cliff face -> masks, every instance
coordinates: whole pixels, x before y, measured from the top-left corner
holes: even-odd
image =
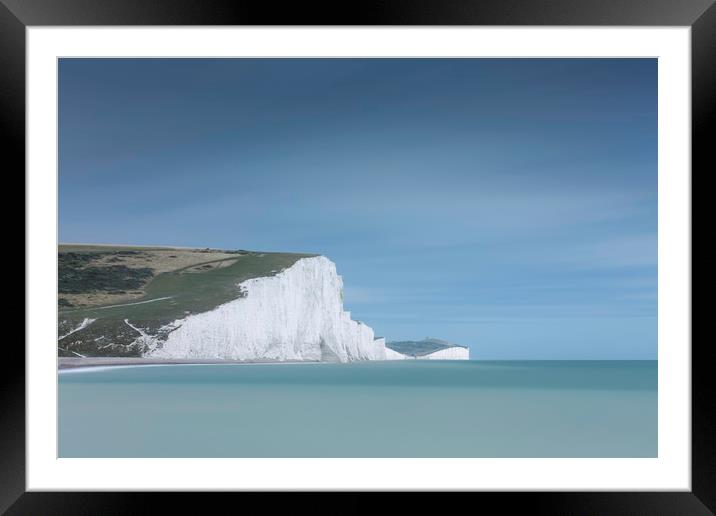
[[[245,295],[221,305],[212,310],[178,319],[168,325],[166,339],[149,346],[144,356],[170,358],[201,358],[247,360],[316,360],[329,361],[386,360],[385,339],[375,339],[373,329],[360,322],[351,320],[349,312],[343,311],[342,296],[343,284],[334,264],[324,256],[301,258],[292,266],[273,276],[250,279],[239,284]]]
[[[386,347],[386,360],[469,360],[469,349],[457,346],[440,350],[435,352],[417,356],[411,356],[400,353]]]
[[[390,360],[414,359],[421,360],[469,360],[469,347],[453,344],[444,340],[432,338],[426,338],[419,341],[395,341],[387,343],[386,357]]]
[[[387,347],[386,348],[386,360],[400,360],[411,359],[414,358],[395,351]]]
[[[458,346],[440,350],[417,358],[421,360],[469,360],[469,349]]]
[[[65,245],[58,248],[58,354],[62,357],[104,357],[161,358],[173,360],[327,361],[344,362],[365,360],[444,359],[469,359],[469,349],[434,337],[416,341],[385,342],[384,338],[376,339],[370,327],[353,319],[343,308],[343,282],[332,262],[323,256],[294,253],[269,253],[241,250],[231,251],[172,248],[133,248],[93,245]]]

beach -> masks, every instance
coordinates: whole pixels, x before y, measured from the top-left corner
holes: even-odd
[[[58,370],[64,370],[91,367],[154,365],[200,365],[223,364],[269,364],[292,363],[318,363],[311,361],[287,360],[272,360],[268,359],[254,360],[200,359],[195,358],[179,359],[152,358],[134,357],[58,357]]]

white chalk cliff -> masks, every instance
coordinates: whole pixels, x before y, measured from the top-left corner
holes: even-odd
[[[456,346],[436,351],[419,357],[417,358],[421,360],[469,360],[469,349],[462,347]]]
[[[345,362],[363,360],[386,360],[385,339],[375,339],[373,330],[368,326],[350,318],[350,313],[343,310],[342,295],[343,287],[342,278],[337,274],[335,264],[326,258],[321,256],[300,259],[292,266],[273,276],[250,279],[239,284],[245,295],[207,312],[192,314],[169,325],[170,332],[164,342],[152,345],[145,357],[252,360],[315,360]]]
[[[423,355],[411,356],[400,353],[389,348],[386,348],[386,359],[389,360],[463,360],[469,360],[469,350],[470,349],[458,346],[447,348]]]
[[[386,347],[386,360],[398,360],[413,359],[413,357],[403,354]]]

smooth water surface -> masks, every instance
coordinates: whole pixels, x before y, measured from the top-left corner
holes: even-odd
[[[59,374],[59,456],[67,457],[657,457],[657,361],[398,361],[336,364],[179,365],[90,369]]]

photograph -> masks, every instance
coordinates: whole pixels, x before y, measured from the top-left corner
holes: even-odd
[[[521,58],[407,57],[176,57],[61,57],[57,59],[57,455],[61,458],[659,458],[659,279],[659,59],[648,57]]]
[[[254,496],[336,494],[356,505],[365,493],[468,494],[517,514],[708,516],[716,511],[712,348],[693,333],[692,265],[694,172],[713,170],[716,0],[605,3],[592,0],[482,1],[359,4],[353,12],[327,5],[274,6],[233,2],[95,0],[0,0],[0,100],[9,171],[25,176],[25,346],[7,345],[0,393],[0,515],[193,514]]]

